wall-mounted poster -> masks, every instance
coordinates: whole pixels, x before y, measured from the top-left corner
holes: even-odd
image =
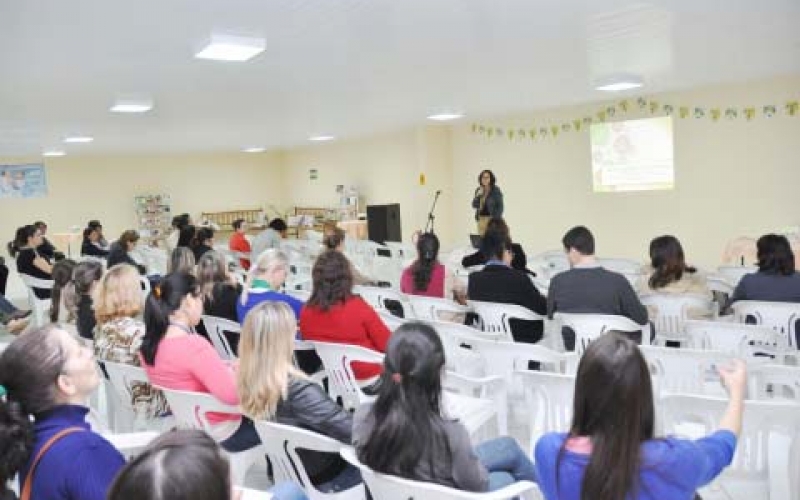
[[[20,165],[0,165],[0,199],[5,198],[28,198],[43,197],[47,195],[47,186],[45,169],[43,164],[24,164]]]

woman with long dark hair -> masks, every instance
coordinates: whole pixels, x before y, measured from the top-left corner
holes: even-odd
[[[203,309],[202,299],[195,276],[185,273],[174,273],[168,275],[153,288],[146,302],[144,316],[146,328],[140,351],[144,367],[149,379],[154,385],[171,389],[209,393],[225,404],[239,405],[233,367],[225,363],[206,339],[192,332],[200,321]],[[213,427],[212,432],[223,448],[230,452],[244,451],[261,444],[251,420],[238,415],[212,414],[208,418]]]
[[[76,325],[78,333],[82,338],[92,340],[97,322],[95,315],[92,294],[96,285],[103,275],[103,266],[100,261],[92,259],[79,262],[73,272],[72,282],[64,289],[65,299],[64,297],[65,306],[76,319]]]
[[[207,252],[213,250],[214,238],[214,230],[209,227],[201,227],[196,231],[194,240],[190,245],[195,257],[196,262],[199,262],[200,258]]]
[[[9,251],[12,257],[16,258],[17,271],[21,274],[44,280],[52,280],[52,264],[46,257],[38,254],[36,248],[42,244],[42,233],[32,225],[27,225],[18,228],[16,232],[15,239],[9,246]],[[38,299],[51,299],[51,289],[34,288],[34,293]]]
[[[472,203],[472,207],[475,211],[475,218],[479,235],[483,236],[486,226],[491,218],[502,218],[504,209],[503,194],[496,184],[496,178],[493,172],[487,169],[480,173],[478,178],[479,186],[475,191]]]
[[[576,379],[572,424],[568,433],[549,433],[540,438],[535,449],[535,459],[540,488],[548,500],[692,500],[698,488],[712,481],[732,461],[742,420],[743,403],[746,386],[745,364],[737,359],[730,367],[718,367],[719,375],[729,394],[729,405],[715,433],[695,441],[655,437],[655,414],[650,374],[644,358],[634,342],[616,332],[611,332],[590,343],[580,362]]]
[[[503,437],[484,442],[473,449],[468,432],[458,421],[445,417],[442,404],[442,378],[445,362],[444,348],[438,335],[431,326],[418,322],[410,322],[399,327],[392,336],[388,344],[377,398],[374,404],[361,406],[354,415],[353,438],[359,460],[376,471],[415,480],[432,482],[468,491],[492,491],[521,480],[536,481],[534,466],[516,442],[511,437]]]
[[[768,234],[759,238],[757,245],[758,272],[746,275],[742,278],[732,294],[730,301],[731,303],[738,300],[751,300],[785,302],[800,302],[800,276],[795,269],[795,257],[788,240],[785,236],[774,234]]]
[[[649,268],[645,270],[645,275],[637,285],[637,290],[640,294],[647,293],[690,293],[710,296],[710,291],[704,277],[699,274],[695,268],[686,264],[684,251],[679,240],[670,234],[654,238],[651,242],[649,248],[649,254],[651,262]]]
[[[72,322],[72,318],[67,307],[65,306],[66,290],[72,282],[73,271],[76,266],[76,262],[70,259],[64,259],[54,264],[52,272],[53,286],[51,293],[51,307],[49,317],[51,322],[57,323]]]
[[[423,233],[418,239],[416,244],[418,255],[415,261],[403,271],[401,278],[401,289],[402,293],[434,297],[447,297],[447,281],[452,284],[453,280],[448,278],[445,266],[438,262],[439,241],[434,233]]]

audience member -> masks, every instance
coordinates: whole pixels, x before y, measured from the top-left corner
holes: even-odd
[[[323,244],[326,250],[344,253],[346,235],[345,231],[333,224],[327,224],[323,229]],[[351,261],[348,261],[350,266],[354,285],[377,285],[378,283],[362,273],[358,269]]]
[[[171,251],[167,269],[168,274],[183,272],[191,274],[195,274],[195,269],[196,263],[193,252],[187,247],[182,246],[175,248]]]
[[[740,300],[750,300],[784,302],[800,302],[800,275],[795,270],[795,257],[788,240],[784,235],[768,234],[758,238],[757,247],[758,272],[743,276],[736,287],[730,299],[731,303]]]
[[[0,256],[0,295],[5,295],[6,291],[7,282],[9,274],[9,268],[6,266],[4,258]]]
[[[53,261],[60,260],[63,258],[63,254],[57,251],[55,247],[46,237],[48,226],[44,221],[36,221],[34,225],[38,231],[39,230],[42,235],[42,242],[36,249],[39,254]]]
[[[93,294],[93,302],[97,324],[94,336],[94,345],[95,355],[98,360],[140,366],[141,362],[138,354],[145,332],[145,325],[139,318],[143,303],[138,272],[134,267],[127,264],[119,264],[110,268],[101,279]],[[148,384],[133,382],[130,387],[131,403],[140,419],[147,419],[168,414],[167,405],[162,393],[154,389]]]
[[[616,332],[610,332],[589,344],[580,361],[575,384],[574,410],[569,433],[546,433],[535,446],[535,460],[540,489],[547,500],[617,500],[621,499],[644,500],[668,499],[673,500],[693,500],[697,489],[711,482],[732,461],[741,427],[746,378],[744,362],[737,360],[729,367],[717,367],[720,377],[729,394],[729,403],[716,432],[699,440],[691,441],[671,437],[655,438],[655,414],[651,379],[647,363],[634,342]]]
[[[96,321],[92,296],[96,285],[103,275],[103,264],[96,260],[86,260],[77,264],[74,270],[72,283],[63,290],[65,295],[64,302],[71,315],[76,318],[76,325],[78,333],[84,339],[93,340]]]
[[[243,324],[238,375],[238,389],[242,408],[245,414],[254,419],[265,419],[310,430],[338,440],[345,444],[351,444],[352,416],[327,395],[322,387],[311,380],[293,364],[294,344],[296,329],[295,313],[285,302],[265,301],[254,307],[247,315]],[[361,477],[357,469],[349,465],[336,453],[325,453],[306,450],[297,450],[311,481],[318,490],[325,492],[343,491],[361,483]]]
[[[92,431],[86,420],[89,411],[88,400],[101,381],[91,349],[81,346],[75,338],[51,323],[17,338],[0,354],[0,484],[4,484],[18,472],[22,497],[53,500],[103,500],[115,476],[125,463],[123,456],[103,437]]]
[[[41,233],[32,225],[26,225],[17,229],[15,239],[9,246],[9,251],[12,257],[16,258],[17,271],[21,274],[44,280],[52,280],[52,266],[50,261],[45,257],[41,256],[36,252],[36,248],[41,244]],[[50,299],[52,290],[43,288],[34,288],[34,293],[38,299]]]
[[[234,231],[229,240],[229,247],[231,251],[249,255],[251,252],[251,246],[246,237],[247,225],[244,219],[239,218],[232,223]],[[239,261],[242,268],[246,270],[250,269],[250,259],[246,258],[241,258]]]
[[[255,237],[252,244],[252,251],[251,256],[255,259],[268,249],[281,249],[281,240],[286,238],[288,227],[285,221],[280,218],[275,218],[269,223],[267,228]]]
[[[228,271],[223,255],[215,251],[208,251],[198,261],[196,274],[203,301],[203,314],[226,319],[235,322],[240,322],[237,313],[238,300],[243,288]],[[235,332],[225,332],[228,342],[234,353],[238,353],[239,334]],[[197,328],[198,332],[208,337],[205,325],[199,324]]]
[[[136,248],[140,236],[138,232],[134,230],[126,230],[121,235],[119,239],[111,245],[109,253],[107,257],[107,265],[110,268],[118,264],[127,264],[132,266],[138,270],[139,274],[146,275],[146,267],[136,262],[129,254]]]
[[[104,236],[103,227],[99,220],[91,220],[87,223],[87,227],[97,232],[98,236],[99,236],[97,244],[103,249],[108,250],[109,244]]]
[[[551,279],[548,295],[548,313],[551,318],[555,312],[574,313],[588,313],[625,316],[640,325],[646,324],[648,319],[647,309],[640,302],[629,281],[622,275],[602,268],[595,259],[595,242],[592,233],[585,226],[575,226],[561,238],[571,269],[558,274]],[[565,349],[572,351],[575,345],[575,333],[569,329],[564,329],[563,333]],[[641,332],[635,332],[632,336],[641,336]]]
[[[434,233],[424,233],[417,239],[417,258],[410,266],[403,270],[401,277],[401,291],[404,293],[424,296],[454,299],[464,304],[465,290],[458,286],[458,281],[446,267],[438,261],[439,241]]]
[[[195,238],[191,246],[192,251],[195,257],[195,261],[199,262],[200,258],[207,252],[213,250],[214,238],[214,230],[209,227],[200,227],[195,234]]]
[[[182,229],[190,224],[190,218],[189,214],[186,213],[174,216],[171,223],[172,230],[165,241],[166,248],[169,253],[173,252],[179,245],[179,241]]]
[[[520,480],[536,481],[534,465],[512,437],[502,437],[485,442],[473,448],[469,434],[462,424],[443,415],[442,400],[442,378],[445,362],[443,345],[436,331],[429,325],[417,321],[401,325],[394,333],[388,343],[376,402],[360,406],[354,415],[353,440],[359,460],[377,472],[478,492],[493,491]]]
[[[362,299],[352,293],[353,280],[350,263],[344,255],[337,251],[327,250],[319,256],[312,269],[313,290],[311,295],[300,315],[300,332],[304,340],[339,343],[357,345],[383,353],[391,333],[374,309]],[[366,384],[373,382],[381,372],[381,366],[370,363],[353,362],[352,368],[356,378]]]
[[[225,404],[238,405],[239,401],[236,390],[234,367],[222,361],[212,346],[203,338],[194,334],[192,329],[199,323],[202,313],[202,299],[195,277],[186,273],[166,275],[160,284],[154,287],[147,300],[144,313],[146,332],[140,350],[145,370],[153,385],[178,390],[209,393]],[[208,420],[213,425],[212,432],[223,448],[230,452],[244,451],[261,444],[251,420],[234,414],[210,414]]]
[[[90,227],[86,227],[83,232],[83,240],[81,248],[81,256],[87,256],[99,258],[107,258],[109,251],[100,245],[101,235],[99,231]]]
[[[510,263],[512,259],[510,238],[508,228],[503,219],[493,218],[488,222],[482,241],[482,253],[489,258],[483,270],[471,273],[469,277],[467,296],[470,300],[520,305],[539,315],[545,315],[547,311],[547,299],[537,290],[527,273],[511,268]],[[540,341],[543,335],[543,321],[524,320],[513,318],[509,320],[514,341],[532,343]]]
[[[51,290],[51,305],[49,315],[50,321],[56,323],[68,323],[73,321],[74,317],[69,313],[69,309],[64,305],[65,294],[63,293],[65,289],[72,281],[73,271],[76,266],[76,262],[70,259],[65,259],[53,264],[52,273],[53,286]]]
[[[177,247],[192,247],[196,238],[196,234],[197,230],[194,225],[187,225],[180,228],[179,238],[177,243]]]

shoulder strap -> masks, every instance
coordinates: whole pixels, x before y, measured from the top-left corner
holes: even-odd
[[[48,450],[57,442],[62,438],[70,434],[77,432],[85,431],[85,429],[80,427],[70,427],[59,432],[50,438],[41,448],[32,463],[24,482],[23,488],[21,493],[20,500],[31,500],[31,495],[32,481],[38,464]]]

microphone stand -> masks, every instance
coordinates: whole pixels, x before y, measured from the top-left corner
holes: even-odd
[[[441,190],[437,190],[430,210],[428,214],[428,217],[425,228],[424,233],[434,233],[434,224],[435,218],[434,213],[437,202],[440,195],[442,191]]]

